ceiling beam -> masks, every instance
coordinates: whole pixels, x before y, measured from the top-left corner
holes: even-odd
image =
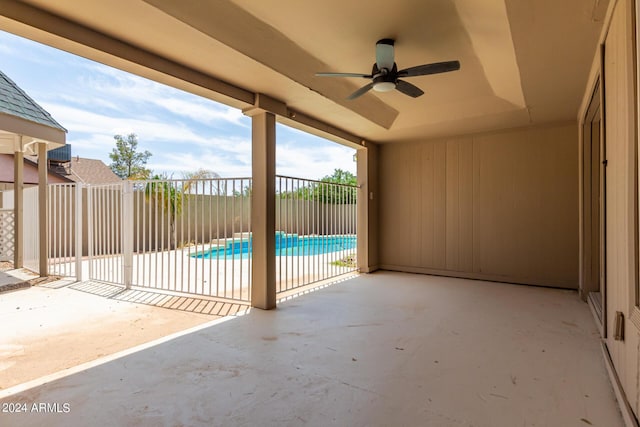
[[[197,0],[143,0],[147,3],[197,30],[307,88],[325,97],[383,128],[389,129],[397,117],[399,112],[373,95],[366,95],[357,100],[348,100],[344,82],[339,79],[320,78],[315,76],[316,71],[330,71],[327,65],[310,54],[275,28],[260,20],[231,1],[204,2]]]
[[[247,104],[253,104],[255,95],[251,92],[228,83],[207,74],[202,73],[100,32],[33,6],[14,0],[0,0],[0,15],[12,20],[107,54],[159,72]],[[70,46],[55,46],[68,51]],[[89,59],[100,60],[93,57]]]

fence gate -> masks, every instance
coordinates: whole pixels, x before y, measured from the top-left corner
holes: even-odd
[[[123,223],[125,183],[93,185],[87,186],[87,192],[88,270],[89,279],[118,284],[131,284],[125,282],[124,268],[125,264],[125,240]]]
[[[48,270],[49,274],[72,277],[82,280],[82,257],[83,253],[82,244],[83,235],[82,224],[82,185],[74,183],[66,183],[64,184],[49,184],[48,189],[48,240],[49,244],[48,255]]]

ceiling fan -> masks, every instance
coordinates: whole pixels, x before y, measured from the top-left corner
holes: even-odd
[[[394,58],[394,39],[381,39],[376,44],[376,61],[373,65],[371,74],[349,73],[334,73],[326,72],[316,73],[316,76],[325,77],[356,77],[372,79],[371,82],[351,94],[347,99],[351,100],[355,99],[372,89],[379,92],[386,92],[395,89],[411,97],[416,98],[424,94],[423,90],[412,84],[400,79],[401,78],[420,76],[455,71],[460,69],[460,65],[459,61],[449,61],[420,65],[408,68],[398,71]]]

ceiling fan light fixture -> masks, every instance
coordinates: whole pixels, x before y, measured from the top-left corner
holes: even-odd
[[[386,82],[382,81],[384,82],[378,82],[374,83],[373,87],[373,91],[374,90],[378,92],[387,92],[391,91],[395,89],[396,85],[394,82]]]
[[[378,92],[389,92],[395,90],[413,98],[417,98],[423,95],[425,91],[402,79],[406,78],[436,74],[459,70],[460,68],[460,62],[456,60],[419,65],[399,70],[395,62],[394,45],[395,43],[393,39],[381,39],[376,44],[376,62],[372,65],[372,70],[370,74],[353,73],[344,73],[326,72],[316,73],[316,76],[333,77],[356,77],[370,79],[372,81],[361,87],[346,98],[350,101],[358,98],[372,89]]]

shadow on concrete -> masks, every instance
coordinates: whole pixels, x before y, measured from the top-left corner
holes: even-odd
[[[116,300],[187,312],[219,316],[232,316],[245,311],[251,307],[247,304],[227,301],[195,296],[179,295],[140,289],[128,289],[117,285],[93,281],[75,283],[67,287],[80,291]]]

